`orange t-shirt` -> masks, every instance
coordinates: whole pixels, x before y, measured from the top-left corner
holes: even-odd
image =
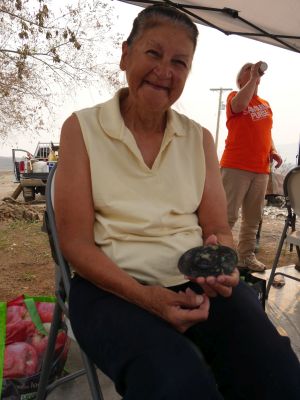
[[[272,121],[272,111],[268,102],[255,95],[252,98],[247,108],[243,111],[236,114],[231,111],[231,101],[237,92],[235,91],[228,95],[226,108],[228,135],[225,144],[225,149],[221,158],[220,165],[225,168],[233,168],[245,170],[258,173],[270,173],[270,163],[269,158],[272,140],[271,137]]]

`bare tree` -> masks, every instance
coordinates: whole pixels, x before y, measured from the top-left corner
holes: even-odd
[[[116,65],[107,63],[111,56],[111,52],[119,43],[120,39],[118,34],[111,31],[114,15],[111,0],[81,0],[69,2],[62,11],[50,0],[0,0],[0,139],[8,138],[10,134],[20,130],[25,133],[48,129],[50,117],[62,94],[74,88],[90,86],[93,82],[96,84],[105,83],[109,86],[115,86],[119,84],[119,78]]]

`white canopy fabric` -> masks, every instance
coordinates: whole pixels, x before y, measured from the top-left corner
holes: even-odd
[[[300,53],[300,0],[253,0],[249,1],[241,0],[187,0],[177,3],[167,0],[158,1],[154,0],[137,0],[133,1],[129,0],[119,0],[124,2],[145,7],[152,4],[165,2],[176,7],[190,15],[195,22],[217,29],[227,35],[239,35]]]

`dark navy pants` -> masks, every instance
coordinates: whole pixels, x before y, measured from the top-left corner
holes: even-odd
[[[192,327],[185,334],[181,334],[163,320],[140,308],[98,288],[78,276],[72,279],[70,297],[70,318],[74,333],[81,347],[100,369],[114,381],[117,390],[125,400],[215,400],[219,399],[242,400],[300,400],[300,367],[298,359],[291,348],[289,339],[279,335],[263,310],[253,290],[242,282],[233,291],[233,295],[229,298],[218,297],[211,299],[211,306],[208,320]],[[188,286],[201,294],[201,288],[194,284],[189,283],[170,289],[175,290],[184,289]]]

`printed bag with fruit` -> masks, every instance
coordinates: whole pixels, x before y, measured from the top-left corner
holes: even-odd
[[[24,296],[19,297],[7,303],[0,302],[0,400],[28,400],[35,399],[37,390],[43,357],[47,346],[49,332],[55,304],[55,298],[51,297],[43,297],[35,298]],[[51,372],[51,381],[62,374],[67,357],[70,341],[67,335],[67,329],[64,325],[58,335],[55,348],[55,354]]]

